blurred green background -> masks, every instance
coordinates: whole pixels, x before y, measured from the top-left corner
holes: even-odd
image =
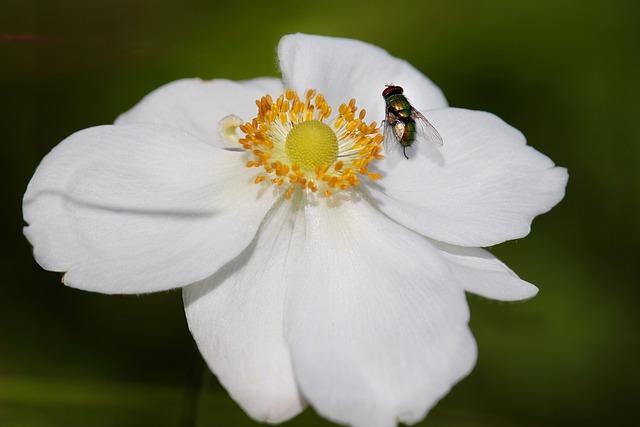
[[[148,426],[159,427],[180,426],[190,386],[197,378],[198,355],[185,323],[180,292],[114,298],[62,287],[59,275],[41,270],[31,257],[31,249],[22,235],[21,196],[39,160],[57,143],[76,130],[110,122],[158,85],[186,76],[239,79],[278,74],[274,51],[280,35],[297,31],[357,38],[379,45],[416,65],[442,88],[452,105],[494,112],[525,133],[532,145],[571,171],[566,199],[550,213],[536,220],[530,237],[498,246],[493,251],[518,273],[541,288],[538,298],[524,303],[498,303],[471,296],[472,327],[479,344],[478,367],[439,404],[421,426],[637,426],[640,341],[638,331],[640,208],[640,1],[367,1],[365,6],[343,1],[214,2],[104,1],[0,1],[0,150],[2,242],[0,300],[0,426]],[[197,426],[255,426],[210,375],[197,414]],[[285,426],[330,426],[309,410]]]

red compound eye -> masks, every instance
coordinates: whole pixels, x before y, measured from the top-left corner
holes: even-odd
[[[390,85],[386,87],[382,93],[382,96],[385,97],[395,94],[402,94],[403,92],[403,88],[399,86],[396,86]]]

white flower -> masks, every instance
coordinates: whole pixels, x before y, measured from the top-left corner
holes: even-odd
[[[241,81],[182,79],[155,90],[113,124],[82,130],[65,139],[42,160],[24,197],[25,232],[40,266],[64,273],[65,285],[110,294],[153,292],[182,287],[189,327],[205,359],[232,397],[255,419],[277,423],[297,415],[308,403],[330,420],[360,427],[386,427],[423,420],[428,410],[474,367],[477,348],[468,327],[469,313],[464,291],[503,301],[531,298],[538,291],[482,248],[527,235],[534,217],[549,210],[563,198],[568,172],[526,144],[523,135],[492,114],[448,107],[440,89],[413,67],[378,48],[358,41],[292,34],[282,39],[277,50],[284,80],[269,78]],[[444,138],[441,149],[419,140],[407,160],[392,151],[382,160],[380,128],[364,119],[380,121],[385,117],[381,91],[389,82],[403,87],[413,106],[423,112]]]

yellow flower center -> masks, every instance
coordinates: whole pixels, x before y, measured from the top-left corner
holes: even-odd
[[[307,171],[314,171],[320,166],[333,164],[336,160],[338,153],[338,143],[337,136],[330,127],[318,120],[311,120],[299,124],[293,127],[287,136],[285,144],[286,153],[291,162],[299,165],[302,170]]]
[[[249,122],[239,125],[229,119],[223,119],[220,132],[229,143],[236,142],[227,135],[234,135],[237,127],[244,134],[237,141],[247,153],[246,167],[262,169],[253,182],[260,185],[272,184],[283,191],[285,198],[290,199],[295,191],[302,191],[307,195],[318,194],[325,197],[331,197],[339,190],[346,190],[359,185],[362,177],[377,181],[382,176],[368,170],[369,163],[383,158],[381,145],[383,137],[375,121],[368,124],[364,121],[366,110],[357,110],[355,98],[339,106],[337,116],[330,118],[332,111],[323,96],[312,89],[306,91],[304,100],[295,91],[288,90],[274,101],[269,94],[256,101],[258,115]],[[234,127],[230,134],[228,127]]]

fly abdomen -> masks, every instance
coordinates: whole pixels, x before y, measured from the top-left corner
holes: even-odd
[[[417,129],[416,131],[416,124],[414,120],[410,119],[405,121],[404,122],[404,132],[400,141],[401,145],[405,146],[409,146],[415,141]]]

